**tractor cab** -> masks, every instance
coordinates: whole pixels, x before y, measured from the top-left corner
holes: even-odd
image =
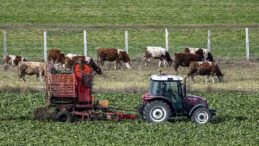
[[[138,109],[140,114],[144,120],[148,122],[152,122],[156,123],[166,121],[172,117],[185,116],[190,118],[194,121],[200,124],[207,123],[215,113],[215,110],[209,109],[208,106],[207,100],[199,96],[191,95],[186,95],[186,87],[184,78],[174,75],[165,74],[161,74],[156,75],[152,75],[148,78],[150,78],[149,91],[142,96],[142,101]]]
[[[172,104],[173,102],[173,104],[177,111],[178,110],[182,109],[182,99],[185,95],[185,85],[183,84],[182,83],[183,78],[179,76],[162,74],[160,75],[151,75],[150,78],[150,84],[148,93],[151,95],[159,97],[163,97],[170,101]]]

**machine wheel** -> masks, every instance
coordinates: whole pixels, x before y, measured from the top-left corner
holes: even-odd
[[[60,113],[59,111],[55,117],[56,120],[60,122],[73,122],[73,117],[71,113],[72,112],[70,112],[66,110],[61,110]]]
[[[171,115],[172,114],[171,109],[168,104],[162,101],[160,101],[156,100],[158,101],[153,101],[149,103],[146,104],[143,109],[143,119],[147,121],[148,122],[153,123],[157,123],[167,121]]]
[[[211,114],[207,108],[199,108],[195,110],[192,114],[191,119],[192,121],[200,124],[204,124],[210,121],[211,119]]]

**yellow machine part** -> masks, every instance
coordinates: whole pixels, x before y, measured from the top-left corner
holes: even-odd
[[[109,105],[109,101],[107,100],[98,100],[98,105],[102,107],[108,107]]]

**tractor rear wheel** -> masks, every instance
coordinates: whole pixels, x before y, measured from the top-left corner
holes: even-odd
[[[73,117],[72,113],[66,110],[62,110],[60,111],[59,111],[55,117],[56,120],[60,122],[73,122]]]
[[[157,123],[167,121],[171,116],[172,112],[170,106],[166,103],[162,101],[157,100],[146,104],[145,105],[143,109],[143,119],[150,123]]]
[[[195,110],[192,115],[191,118],[192,121],[197,123],[200,124],[204,124],[210,121],[211,119],[211,114],[207,108],[199,108]]]

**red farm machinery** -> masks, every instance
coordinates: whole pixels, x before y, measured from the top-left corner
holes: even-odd
[[[46,100],[47,106],[42,108],[37,108],[34,113],[35,119],[53,119],[58,121],[67,122],[72,122],[76,120],[105,120],[105,119],[118,121],[125,119],[136,119],[136,115],[132,114],[127,114],[118,111],[114,111],[113,108],[109,107],[109,100],[96,100],[92,94],[93,78],[92,69],[86,64],[80,64],[78,63],[74,64],[71,70],[62,72],[56,72],[52,64],[48,63],[46,67],[45,79],[46,85]]]

